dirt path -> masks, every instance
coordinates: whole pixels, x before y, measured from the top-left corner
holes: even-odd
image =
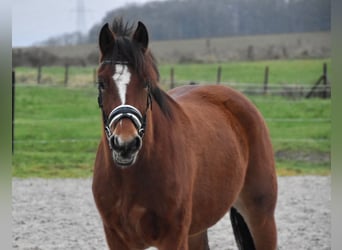
[[[90,179],[57,179],[53,180],[39,179],[13,179],[12,190],[12,208],[13,226],[12,243],[13,249],[30,249],[34,250],[45,249],[107,249],[101,223],[92,198]],[[330,219],[331,207],[330,187],[331,181],[330,177],[320,177],[307,176],[303,177],[279,177],[279,195],[276,216],[278,227],[278,244],[280,250],[297,249],[323,250],[331,248]],[[228,214],[216,224],[209,232],[210,245],[212,250],[224,250],[237,249],[234,241]]]

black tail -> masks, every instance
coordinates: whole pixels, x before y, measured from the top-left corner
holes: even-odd
[[[233,207],[230,210],[230,218],[233,229],[234,234],[239,250],[255,250],[253,239],[247,225],[244,220],[240,213]]]

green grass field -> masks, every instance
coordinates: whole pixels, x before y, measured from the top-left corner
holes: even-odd
[[[19,177],[87,177],[91,175],[96,150],[101,133],[101,116],[96,102],[97,92],[96,87],[72,88],[67,88],[59,86],[26,86],[21,84],[16,87],[15,153],[13,157],[13,175]],[[303,174],[330,174],[330,159],[326,158],[330,151],[330,100],[313,99],[309,100],[304,99],[293,101],[279,97],[266,96],[268,97],[252,97],[251,99],[257,106],[263,114],[269,127],[277,158],[278,173],[282,175]]]
[[[69,67],[69,86],[64,88],[64,67],[43,67],[42,74],[42,84],[36,85],[36,69],[21,67],[17,67],[16,72],[17,87],[16,92],[15,127],[15,153],[13,157],[13,175],[19,177],[86,177],[91,175],[96,150],[101,133],[101,115],[96,103],[97,91],[94,85],[94,67]],[[331,100],[311,99],[302,99],[292,100],[281,97],[268,95],[266,96],[250,96],[251,100],[260,110],[264,116],[269,127],[273,145],[276,153],[278,173],[282,175],[303,174],[330,174],[330,139],[331,123],[330,119],[331,105]],[[269,84],[280,85],[287,83],[294,83],[310,86],[318,79],[322,72],[322,66],[325,61],[328,65],[328,76],[330,72],[330,59],[323,60],[264,61],[258,62],[241,62],[220,64],[222,68],[222,82],[250,83],[260,85],[263,81],[264,68],[267,64],[270,69]],[[215,83],[218,64],[193,64],[171,65],[160,65],[162,88],[169,89],[169,69],[174,66],[176,82],[185,82],[194,81],[202,83]]]
[[[15,131],[15,153],[13,157],[13,172],[14,176],[24,177],[29,176],[52,177],[84,177],[91,175],[91,168],[99,138],[101,133],[100,124],[100,114],[97,105],[95,88],[71,88],[44,86],[25,86],[21,85],[16,88]]]

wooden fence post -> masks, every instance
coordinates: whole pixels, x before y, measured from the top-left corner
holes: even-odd
[[[41,82],[41,76],[42,68],[41,64],[38,64],[38,68],[37,79],[37,84],[40,84]]]
[[[174,78],[174,68],[172,67],[170,71],[170,89],[173,89],[175,87]]]
[[[15,113],[15,71],[12,70],[12,154],[14,154],[14,129]]]
[[[96,75],[97,72],[95,67],[93,70],[93,80],[95,87],[97,83],[97,73]]]
[[[69,73],[69,64],[67,64],[69,63],[65,64],[65,75],[64,80],[64,84],[66,87],[68,83]]]
[[[267,66],[265,67],[264,78],[263,93],[264,95],[267,94],[268,88],[269,72],[269,66]]]
[[[323,98],[326,99],[328,95],[327,90],[328,85],[327,74],[327,65],[325,62],[323,65]]]
[[[306,98],[310,98],[313,94],[314,97],[315,95],[314,91],[315,92],[317,87],[323,82],[323,91],[322,93],[319,89],[318,92],[318,96],[323,98],[327,98],[328,96],[327,90],[328,86],[327,73],[327,66],[325,62],[323,65],[323,73],[312,88],[311,88],[310,92],[306,95]],[[317,94],[316,95],[317,97]]]
[[[220,65],[217,70],[217,79],[216,83],[219,84],[220,84],[221,80],[222,67]]]

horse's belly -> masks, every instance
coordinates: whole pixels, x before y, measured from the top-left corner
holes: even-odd
[[[237,198],[240,188],[233,187],[229,187],[225,186],[220,192],[215,194],[209,191],[199,199],[193,202],[192,216],[192,220],[190,230],[190,234],[194,234],[204,230],[212,226],[218,222],[228,211],[231,207]]]
[[[215,149],[218,151],[212,153],[211,157],[204,156],[198,167],[194,185],[192,208],[192,221],[190,233],[194,233],[202,231],[218,222],[228,211],[238,197],[243,185],[247,167],[247,160],[243,157],[235,157],[241,153],[241,149],[237,147],[228,149],[228,152],[219,148]]]

